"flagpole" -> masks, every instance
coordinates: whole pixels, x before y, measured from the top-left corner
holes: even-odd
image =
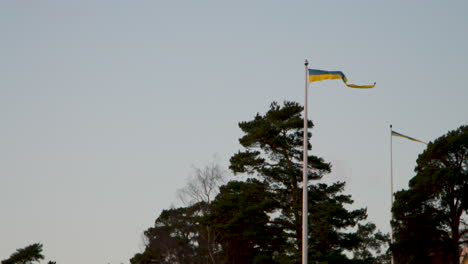
[[[307,102],[308,100],[308,88],[309,84],[308,75],[308,62],[306,59],[304,63],[305,67],[305,84],[304,113],[303,144],[303,193],[302,228],[302,264],[308,264],[308,180],[307,176],[308,146],[307,124],[308,120]]]
[[[390,207],[390,214],[391,212],[390,220],[391,218],[392,220],[392,216],[393,198],[393,164],[392,141],[393,136],[392,133],[392,125],[390,125],[390,195],[391,197],[390,202],[391,200]],[[391,246],[393,243],[393,230],[391,225],[391,219],[390,221],[390,230]],[[393,264],[394,263],[393,254],[391,251],[391,264]]]

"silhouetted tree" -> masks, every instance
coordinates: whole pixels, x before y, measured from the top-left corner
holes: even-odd
[[[226,185],[221,187],[220,192],[210,207],[210,212],[205,219],[205,223],[213,228],[218,233],[217,240],[222,246],[224,259],[223,263],[231,264],[252,263],[260,263],[260,260],[266,263],[274,263],[274,254],[279,252],[284,242],[283,232],[280,226],[270,221],[269,213],[272,213],[277,208],[276,201],[271,193],[267,190],[267,186],[257,180],[249,179],[246,182],[232,181]]]
[[[42,249],[43,245],[39,243],[35,243],[24,248],[19,249],[14,253],[7,259],[4,260],[0,263],[5,264],[27,264],[35,262],[39,262],[41,260],[45,258],[42,254]]]
[[[442,136],[429,144],[426,150],[417,158],[416,175],[410,181],[408,190],[404,190],[396,193],[393,208],[393,219],[392,223],[395,234],[395,242],[392,247],[397,263],[458,263],[461,246],[468,245],[468,228],[467,224],[468,196],[468,126],[461,127]]]

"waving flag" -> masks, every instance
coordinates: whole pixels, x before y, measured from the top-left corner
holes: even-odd
[[[413,138],[410,137],[399,133],[392,130],[391,133],[392,136],[396,136],[401,137],[414,141],[426,144],[428,144],[424,142],[417,139]]]
[[[309,82],[313,82],[332,79],[342,79],[345,84],[349,87],[354,88],[359,88],[363,89],[372,88],[375,86],[375,82],[373,85],[362,85],[348,84],[347,81],[348,81],[346,77],[343,72],[339,71],[327,71],[312,69],[308,69]]]

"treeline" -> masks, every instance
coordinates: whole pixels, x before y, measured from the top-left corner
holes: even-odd
[[[182,196],[190,202],[184,207],[164,210],[156,220],[154,226],[145,231],[146,247],[144,251],[135,255],[131,260],[131,264],[168,263],[195,264],[210,263],[214,264],[243,263],[300,263],[302,236],[302,161],[303,131],[302,106],[294,102],[286,102],[282,105],[273,102],[268,110],[264,115],[257,114],[252,121],[239,122],[239,126],[244,134],[239,140],[243,149],[231,157],[229,169],[236,175],[251,175],[245,180],[233,180],[223,184],[222,170],[215,164],[199,170],[182,192]],[[310,155],[309,160],[308,176],[310,183],[307,187],[309,194],[309,256],[312,263],[389,263],[390,257],[387,251],[389,240],[389,236],[378,231],[373,223],[366,222],[367,215],[365,208],[353,210],[347,209],[353,202],[351,196],[344,193],[345,182],[327,184],[320,180],[331,171],[331,165],[319,157]],[[309,129],[313,122],[309,121]]]
[[[231,157],[229,169],[236,175],[247,175],[246,180],[233,180],[226,182],[225,171],[215,163],[196,170],[193,176],[179,194],[184,203],[184,207],[163,210],[153,226],[144,232],[145,249],[131,258],[131,264],[211,264],[264,263],[273,264],[300,263],[302,239],[302,135],[303,131],[302,106],[294,102],[286,102],[282,105],[273,102],[265,115],[257,114],[253,120],[238,123],[244,134],[239,140],[243,149]],[[460,251],[468,245],[468,126],[464,125],[429,143],[425,151],[418,157],[414,177],[410,180],[408,189],[396,192],[392,212],[393,243],[390,244],[389,235],[381,233],[374,224],[366,221],[366,209],[348,209],[353,202],[351,196],[344,193],[345,182],[337,182],[328,184],[321,180],[331,171],[331,165],[318,156],[310,156],[308,165],[309,221],[309,246],[308,251],[310,263],[347,264],[389,264],[392,255],[395,264],[460,264]],[[16,251],[0,264],[22,264],[39,262],[44,259],[42,252],[42,244],[36,243]],[[309,128],[314,124],[308,120]]]

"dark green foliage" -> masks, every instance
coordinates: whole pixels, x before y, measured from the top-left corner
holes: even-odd
[[[164,259],[164,256],[161,251],[155,248],[151,248],[153,249],[147,247],[144,251],[145,252],[135,254],[135,256],[134,257],[130,259],[130,263],[133,264],[148,264],[167,263]]]
[[[349,195],[340,194],[344,188],[344,183],[336,183],[331,185],[319,184],[309,187],[310,196],[309,201],[309,211],[310,233],[309,235],[311,259],[327,261],[331,261],[330,258],[334,258],[343,255],[344,250],[351,250],[359,245],[360,239],[357,233],[347,231],[345,229],[355,227],[361,221],[367,217],[365,209],[349,211],[343,207],[347,204],[353,204]]]
[[[274,102],[270,107],[269,111],[264,115],[257,114],[253,120],[239,123],[239,127],[246,134],[238,141],[246,149],[234,155],[231,159],[230,169],[235,173],[243,173],[256,174],[269,185],[280,203],[278,208],[281,212],[281,220],[285,232],[289,236],[288,240],[296,249],[301,247],[302,227],[301,217],[302,195],[300,184],[302,180],[302,170],[303,120],[301,116],[303,108],[296,102],[285,102],[283,107]],[[317,179],[330,170],[330,166],[317,157],[310,157],[310,167],[318,168],[310,171],[309,178]],[[297,254],[297,250],[293,250],[287,254]],[[309,121],[309,128],[313,123]]]
[[[310,248],[309,250],[310,258],[318,261],[332,263],[371,263],[380,264],[389,263],[390,256],[384,252],[384,248],[389,242],[389,236],[376,231],[376,226],[372,223],[361,223],[367,218],[366,209],[349,210],[344,207],[353,203],[351,196],[342,194],[344,187],[344,183],[338,182],[330,185],[320,184],[309,186],[309,219],[310,227],[309,240]],[[353,258],[349,259],[344,255],[344,251],[348,251],[353,253]],[[350,232],[348,228],[357,228],[356,232]]]
[[[371,263],[377,263],[381,264],[390,263],[390,252],[384,252],[382,247],[390,243],[390,238],[388,234],[384,234],[379,231],[376,232],[376,228],[375,224],[371,223],[365,224],[358,224],[357,235],[361,241],[357,247],[353,249],[354,256],[359,259],[365,260]],[[377,257],[373,256],[377,253]]]
[[[2,261],[1,263],[4,264],[26,264],[34,262],[38,262],[45,258],[42,254],[42,249],[43,245],[39,243],[36,243],[31,245],[24,248],[19,249],[14,253],[7,259]]]
[[[148,242],[145,251],[134,256],[131,260],[131,264],[168,263],[166,264],[181,263],[193,264],[204,263],[208,263],[210,257],[207,251],[206,229],[198,223],[200,216],[203,215],[204,204],[200,203],[189,207],[165,210],[161,214],[156,221],[154,227],[148,229],[144,234]]]
[[[257,180],[250,179],[246,182],[232,181],[220,188],[220,192],[211,205],[211,211],[206,219],[206,223],[212,226],[218,235],[217,240],[223,247],[225,259],[225,263],[231,264],[252,263],[274,263],[272,257],[276,253],[280,251],[280,248],[284,242],[281,228],[270,221],[268,213],[272,213],[277,206],[272,194],[267,190],[265,185]]]
[[[424,194],[410,191],[401,191],[396,193],[395,202],[392,209],[394,218],[392,223],[394,230],[395,243],[392,247],[396,263],[444,263],[443,259],[446,259],[444,245],[444,236],[442,231],[437,228],[442,216],[432,208],[425,205],[426,198]]]
[[[418,157],[416,169],[416,176],[411,179],[409,189],[396,193],[393,209],[393,225],[396,241],[392,248],[398,263],[457,263],[459,255],[459,249],[463,244],[468,245],[467,214],[468,206],[468,126],[462,126],[456,130],[452,131],[430,143],[425,151]]]

